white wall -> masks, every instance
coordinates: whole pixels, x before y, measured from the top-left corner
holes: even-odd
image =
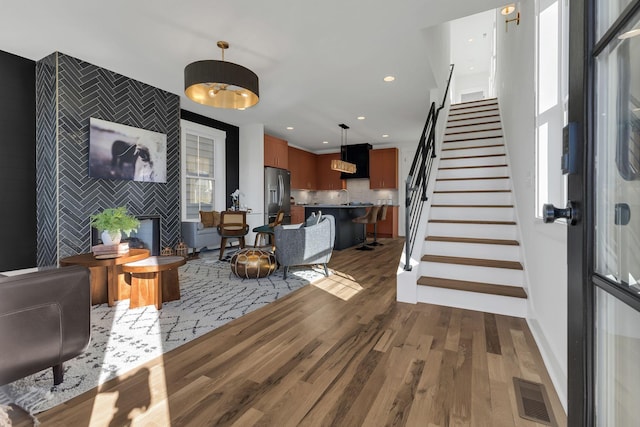
[[[488,98],[489,90],[489,75],[486,71],[482,73],[478,73],[461,75],[457,75],[455,88],[454,99],[456,103],[461,102],[461,95],[466,93],[483,91],[485,98]]]
[[[511,24],[507,33],[502,25],[498,25],[497,51],[498,95],[514,188],[516,209],[525,259],[525,272],[527,276],[530,318],[528,322],[540,349],[559,396],[566,410],[567,392],[567,297],[566,226],[559,224],[545,224],[535,219],[534,204],[535,199],[534,188],[535,155],[534,146],[534,28],[535,20],[533,0],[525,0],[517,4],[521,13],[521,21],[519,26]]]
[[[246,205],[252,212],[247,215],[247,221],[250,227],[249,233],[246,237],[246,243],[252,245],[256,234],[251,231],[254,227],[265,224],[264,212],[264,124],[249,124],[240,126],[239,131],[239,188],[242,194],[240,200],[241,205]]]

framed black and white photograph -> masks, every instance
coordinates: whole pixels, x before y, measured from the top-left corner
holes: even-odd
[[[166,134],[142,129],[90,117],[89,154],[89,177],[102,179],[129,180],[162,183],[166,182],[166,161],[167,139]]]

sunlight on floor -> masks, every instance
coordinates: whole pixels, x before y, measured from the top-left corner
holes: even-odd
[[[359,284],[354,278],[354,277],[344,273],[332,270],[333,274],[327,277],[313,283],[312,285],[341,299],[347,301],[362,290],[364,289]]]
[[[148,425],[148,420],[160,421],[164,420],[170,426],[170,411],[167,396],[167,388],[163,362],[150,368],[146,363],[124,374],[119,372],[120,376],[99,386],[93,405],[90,424],[97,426],[108,425],[129,420],[125,425]],[[154,334],[158,338],[157,347],[162,349],[161,333],[157,329]],[[125,382],[127,387],[118,387],[119,391],[109,391]],[[155,322],[151,327],[155,329],[160,328],[159,322]],[[110,361],[104,360],[103,365],[108,366]],[[113,345],[110,337],[108,345]],[[104,411],[107,406],[112,411]]]

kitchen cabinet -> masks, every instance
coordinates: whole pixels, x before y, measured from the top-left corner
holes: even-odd
[[[265,134],[264,137],[264,166],[269,166],[284,169],[289,169],[289,154],[287,141],[282,139]]]
[[[292,205],[291,208],[291,224],[297,224],[304,223],[305,221],[305,207],[301,205]]]
[[[380,239],[380,237],[387,237],[396,238],[398,235],[398,206],[388,206],[385,220],[378,222],[377,229],[377,235]],[[372,237],[374,233],[374,224],[367,224],[367,234]]]
[[[289,165],[289,169],[291,173],[291,189],[302,190],[317,190],[316,164],[316,155],[312,153],[292,147],[288,147]]]
[[[389,148],[385,149],[370,150],[369,155],[370,189],[398,189],[398,148]]]
[[[339,171],[331,170],[331,160],[340,160],[340,153],[332,153],[330,154],[322,154],[316,156],[317,184],[317,190],[338,190],[346,188],[346,181],[339,178],[341,174]]]

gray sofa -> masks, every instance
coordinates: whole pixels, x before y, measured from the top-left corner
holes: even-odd
[[[335,218],[331,215],[322,215],[319,223],[314,225],[305,226],[305,224],[285,225],[280,225],[274,228],[275,252],[278,263],[284,268],[284,278],[286,278],[290,266],[320,264],[324,266],[326,276],[328,276],[328,271],[327,264],[330,260],[334,245],[335,239]]]
[[[185,243],[189,248],[193,248],[195,252],[203,248],[214,249],[220,247],[221,241],[221,237],[216,227],[209,227],[205,228],[202,222],[181,222],[181,235]]]
[[[2,349],[0,353],[0,386],[48,368],[53,367],[54,385],[63,382],[63,362],[82,354],[90,342],[90,328],[91,292],[89,269],[81,266],[71,266],[9,276],[0,276],[0,341]]]

